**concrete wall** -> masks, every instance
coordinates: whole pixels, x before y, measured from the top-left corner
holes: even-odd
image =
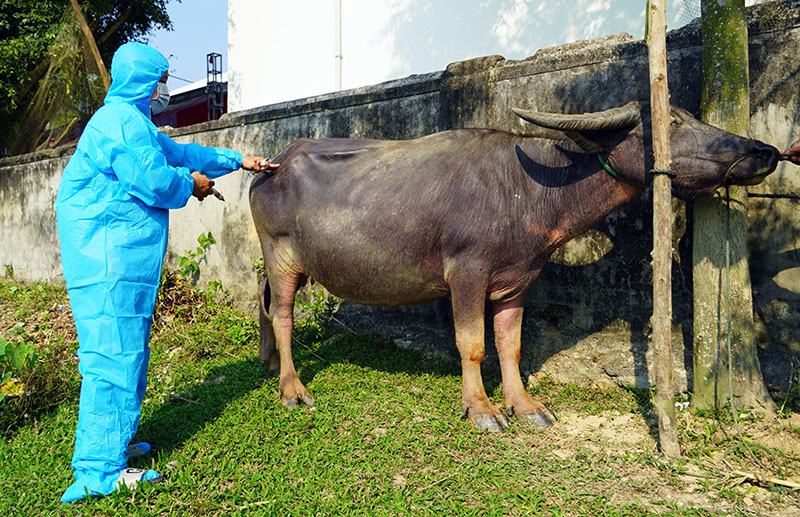
[[[73,147],[68,147],[44,153],[36,153],[22,156],[0,159],[0,219],[2,226],[0,233],[0,265],[6,275],[12,272],[17,278],[30,281],[63,279],[62,274],[57,231],[55,220],[55,203],[62,172],[72,154]]]
[[[175,140],[235,148],[246,154],[274,155],[296,137],[338,137],[411,138],[454,127],[495,127],[525,132],[525,124],[510,112],[510,106],[563,113],[605,109],[634,99],[648,97],[647,55],[644,43],[625,34],[546,49],[523,61],[508,61],[497,55],[452,64],[442,71],[369,87],[228,114],[220,121],[168,131]],[[525,373],[541,371],[566,380],[646,385],[652,377],[648,344],[652,309],[650,275],[651,198],[646,194],[609,217],[585,237],[575,240],[556,256],[529,293],[524,327],[522,368]],[[800,238],[794,200],[751,200],[751,263],[759,344],[765,377],[772,388],[784,388],[790,373],[790,355],[800,351],[800,315],[796,303],[800,298]],[[0,265],[11,265],[20,280],[57,279],[60,272],[53,203],[60,174],[69,156],[60,151],[0,160],[0,216],[4,224],[0,240]],[[750,18],[752,136],[783,148],[800,136],[796,123],[800,115],[799,79],[800,1],[762,5]],[[191,200],[186,208],[172,212],[168,262],[194,246],[200,232],[212,231],[217,240],[201,266],[200,284],[218,278],[242,304],[254,299],[256,280],[250,262],[260,254],[247,203],[250,173],[237,172],[217,182],[228,202]],[[421,347],[432,355],[456,356],[446,302],[403,308],[368,308],[343,303],[337,318],[352,329],[393,334],[401,345]],[[673,279],[676,363],[679,381],[685,387],[691,374],[691,207],[676,201],[678,215]],[[696,23],[668,35],[670,87],[673,103],[698,113],[701,77],[699,29]],[[799,169],[784,165],[754,192],[800,192]]]

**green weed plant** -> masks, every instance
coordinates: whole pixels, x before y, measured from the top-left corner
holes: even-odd
[[[326,338],[330,322],[336,309],[338,303],[336,298],[327,294],[323,287],[312,287],[303,291],[299,291],[295,296],[295,307],[298,317],[295,327],[294,338],[303,344],[307,345],[313,342],[322,340]]]
[[[195,278],[199,273],[199,266],[200,262],[212,245],[217,243],[211,232],[210,232],[200,234],[197,239],[199,245],[193,250],[185,250],[183,255],[178,257],[178,271],[183,278]]]
[[[25,374],[27,370],[33,369],[36,363],[38,356],[32,343],[21,342],[17,343],[11,343],[0,337],[0,405],[6,396],[17,396],[23,393],[25,386],[21,381],[15,378]]]

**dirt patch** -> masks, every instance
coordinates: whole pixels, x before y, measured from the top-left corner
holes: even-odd
[[[632,414],[584,415],[569,413],[559,417],[566,430],[566,435],[581,439],[588,439],[604,441],[621,446],[627,447],[644,443],[651,440],[649,429],[644,420]]]
[[[800,441],[798,431],[800,428],[800,414],[793,414],[790,418],[777,420],[777,425],[761,422],[755,423],[750,426],[751,438],[758,444],[762,446],[779,451],[785,454],[800,457]]]
[[[576,490],[606,495],[609,505],[639,504],[649,506],[654,513],[671,512],[670,508],[699,508],[718,516],[739,512],[746,515],[800,516],[800,492],[765,481],[770,478],[800,484],[800,436],[797,432],[800,416],[795,415],[790,419],[770,419],[740,423],[745,439],[757,452],[750,456],[733,426],[723,425],[685,413],[680,414],[683,457],[676,460],[669,460],[661,455],[657,446],[657,423],[653,417],[612,411],[595,414],[561,410],[555,425],[524,440],[546,451],[560,469],[591,472],[587,479],[577,480]],[[697,437],[697,425],[711,432],[707,440]],[[753,473],[760,481],[745,478],[741,473]]]

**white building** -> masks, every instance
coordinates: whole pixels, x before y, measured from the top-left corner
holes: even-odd
[[[540,48],[622,32],[643,37],[645,0],[246,0],[228,0],[228,110],[235,111],[340,90],[337,72],[341,61],[341,87],[348,89],[415,74],[444,69],[449,63],[480,56],[500,54],[509,59],[524,59]],[[699,14],[699,0],[669,0],[668,15],[669,28],[677,28]],[[337,59],[337,41],[341,41],[342,60]],[[340,4],[341,8],[341,33],[336,19]]]
[[[392,20],[398,14],[396,1],[381,0],[228,0],[228,30],[229,112],[340,90],[337,71],[341,61],[341,86],[346,89],[380,82],[402,75],[402,64],[394,59]],[[344,58],[337,59],[337,42],[340,33]],[[342,13],[341,32],[337,31],[337,8],[340,4]]]

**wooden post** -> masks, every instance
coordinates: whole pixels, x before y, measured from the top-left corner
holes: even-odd
[[[659,425],[659,440],[662,452],[669,457],[677,457],[681,455],[677,432],[677,425],[674,401],[672,349],[672,309],[671,278],[672,236],[674,217],[672,210],[671,185],[670,177],[665,174],[655,174],[653,180],[653,337],[656,361],[656,407]],[[668,170],[671,164],[669,133],[670,114],[666,62],[666,46],[665,42],[666,22],[665,0],[650,0],[648,10],[648,37],[647,41],[649,58],[653,147],[655,169]]]
[[[95,41],[90,29],[76,0],[71,0],[71,4],[76,17],[89,47],[97,65],[99,72],[107,92],[110,87],[110,79]]]

